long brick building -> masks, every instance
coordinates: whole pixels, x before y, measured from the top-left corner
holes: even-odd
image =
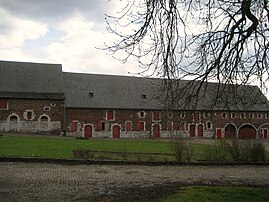
[[[100,137],[117,138],[152,138],[167,137],[172,134],[178,134],[189,137],[219,138],[237,136],[241,138],[267,138],[269,130],[269,102],[257,86],[249,86],[244,96],[243,101],[252,103],[247,107],[240,105],[218,103],[212,108],[206,105],[214,95],[213,90],[218,84],[210,83],[211,89],[204,95],[205,99],[200,100],[196,108],[167,109],[160,100],[155,98],[160,94],[161,79],[106,75],[71,73],[63,72],[60,64],[47,64],[0,61],[0,132],[52,133],[64,132],[68,135],[90,138]]]

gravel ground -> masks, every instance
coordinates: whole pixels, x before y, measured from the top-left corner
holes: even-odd
[[[40,163],[0,162],[0,201],[98,201],[155,201],[164,195],[173,193],[178,190],[181,186],[198,185],[209,185],[248,186],[269,188],[269,166],[141,166],[127,165],[123,166],[117,165],[64,165],[44,163]]]

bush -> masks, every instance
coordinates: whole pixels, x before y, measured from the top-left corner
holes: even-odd
[[[263,142],[257,141],[245,140],[233,147],[236,147],[236,151],[232,152],[234,153],[233,157],[234,160],[249,161],[266,161],[266,150],[264,145]],[[239,140],[235,140],[238,142],[239,142]]]
[[[95,155],[95,153],[89,150],[81,149],[76,149],[78,150],[73,150],[73,156],[74,158],[83,159],[94,159]]]
[[[266,150],[264,145],[263,142],[252,141],[250,140],[245,140],[241,141],[237,138],[233,138],[228,141],[224,139],[220,141],[216,144],[213,146],[208,146],[207,150],[205,152],[204,156],[205,160],[212,161],[227,161],[231,160],[236,161],[266,161]]]
[[[170,139],[170,148],[172,153],[175,157],[178,162],[181,162],[185,160],[187,161],[191,161],[193,157],[193,149],[191,144],[186,143],[186,141],[182,138],[179,137],[175,137]]]
[[[204,159],[208,161],[228,161],[229,159],[228,144],[226,140],[224,139],[221,140],[216,142],[215,145],[208,145],[208,146],[204,153]]]
[[[235,138],[230,139],[229,142],[228,146],[228,150],[231,155],[233,160],[235,161],[239,161],[241,157],[242,149],[240,143],[239,138],[233,137]]]
[[[265,146],[263,142],[255,142],[253,145],[251,152],[251,157],[253,161],[266,161],[266,151]]]

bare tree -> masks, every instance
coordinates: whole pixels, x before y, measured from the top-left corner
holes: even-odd
[[[215,99],[207,102],[213,106],[217,105],[221,97],[241,97],[233,103],[243,102],[246,91],[254,91],[250,88],[244,92],[240,92],[243,86],[256,83],[264,90],[269,77],[268,53],[269,47],[269,15],[268,0],[239,0],[235,1],[221,0],[126,0],[126,6],[115,15],[107,15],[108,30],[118,36],[119,40],[107,45],[107,49],[118,59],[124,62],[130,57],[136,58],[141,63],[142,73],[151,72],[153,76],[165,78],[164,87],[166,97],[165,102],[172,106],[183,106],[182,102],[192,104],[191,108],[197,107],[199,100],[206,99],[206,94],[200,92],[205,92],[211,88],[215,95]],[[218,82],[217,88],[207,85],[208,81]],[[177,104],[177,96],[181,97],[181,101]],[[197,102],[188,102],[195,97]],[[183,82],[183,78],[189,80]]]

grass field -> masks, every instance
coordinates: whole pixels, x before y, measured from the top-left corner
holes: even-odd
[[[159,201],[164,202],[185,202],[196,201],[203,202],[207,201],[230,202],[230,201],[243,202],[249,201],[262,202],[269,201],[269,194],[268,189],[255,188],[243,187],[216,187],[203,186],[199,187],[187,187],[183,188],[177,193],[166,197]]]
[[[169,147],[169,142],[165,141],[155,140],[128,140],[120,139],[116,140],[112,139],[96,139],[86,140],[70,138],[62,137],[40,136],[2,136],[0,139],[0,156],[40,157],[61,158],[73,158],[73,154],[72,151],[78,149],[86,149],[96,151],[132,152],[143,153],[156,153],[171,154],[171,151]],[[195,144],[194,147],[195,158],[198,159],[202,158],[201,156],[202,151],[206,148],[206,145]]]
[[[74,159],[73,150],[107,151],[121,153],[118,155],[113,155],[113,158],[109,157],[109,159],[113,159],[126,160],[126,153],[140,153],[147,154],[147,156],[143,156],[144,159],[154,161],[177,161],[171,151],[171,145],[169,141],[159,140],[135,139],[131,140],[125,139],[93,139],[89,140],[55,136],[36,135],[17,135],[11,136],[5,135],[0,137],[0,156],[32,157],[57,158],[61,158]],[[207,160],[204,152],[210,150],[207,148],[217,147],[210,145],[193,143],[193,140],[188,140],[188,142],[192,142],[192,161]],[[141,160],[141,156],[130,155],[128,154],[127,160]],[[102,159],[107,159],[98,154],[94,153],[95,157]],[[269,158],[268,151],[267,153],[267,159]],[[164,155],[155,155],[159,153]],[[125,158],[122,157],[124,153]],[[213,156],[215,151],[213,151]]]

